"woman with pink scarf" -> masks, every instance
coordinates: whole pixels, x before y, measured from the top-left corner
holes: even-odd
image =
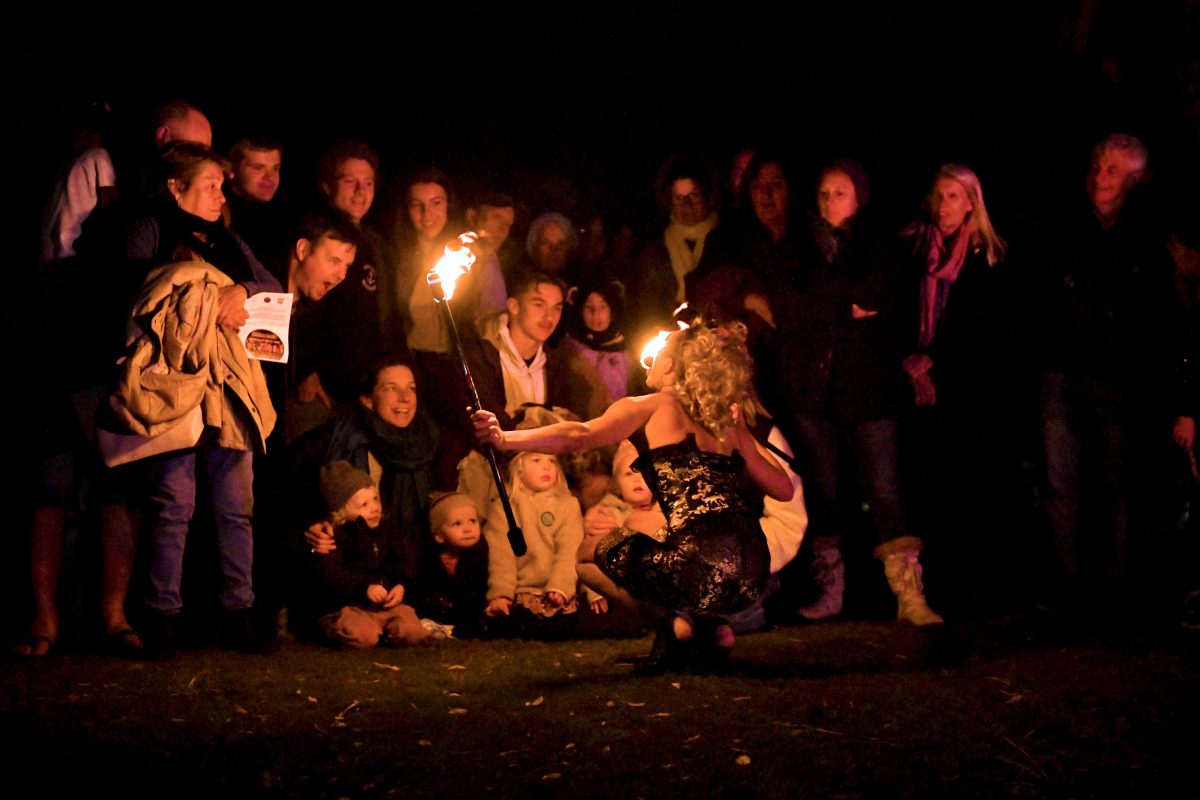
[[[947,164],[940,167],[925,203],[925,215],[905,231],[916,268],[918,287],[918,321],[915,347],[902,363],[913,387],[916,406],[933,406],[937,404],[937,385],[933,377],[937,372],[931,353],[941,325],[946,319],[953,287],[965,271],[970,283],[980,271],[985,274],[1004,259],[1007,244],[994,230],[984,202],[981,184],[975,173],[963,165]]]
[[[913,523],[946,546],[988,541],[987,527],[997,528],[1019,500],[1018,450],[1021,370],[1017,355],[1025,327],[1021,322],[1021,298],[1005,260],[1007,245],[992,225],[978,176],[964,165],[946,164],[939,169],[924,203],[922,216],[904,231],[902,245],[907,264],[906,291],[901,297],[903,369],[910,382],[914,407],[902,429],[902,448],[911,480]]]

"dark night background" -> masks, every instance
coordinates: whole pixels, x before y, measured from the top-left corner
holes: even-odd
[[[338,3],[307,16],[292,10],[162,11],[154,17],[92,12],[23,22],[10,29],[10,78],[19,148],[18,184],[37,194],[19,205],[21,229],[33,233],[56,166],[69,157],[67,112],[92,97],[107,97],[115,108],[119,134],[141,136],[152,104],[175,96],[190,99],[212,118],[218,150],[248,130],[276,131],[286,146],[283,192],[303,197],[318,153],[337,136],[362,136],[380,148],[385,162],[375,221],[384,224],[399,173],[412,164],[434,161],[460,180],[508,190],[535,210],[564,196],[557,175],[571,179],[581,195],[642,232],[657,225],[650,186],[658,163],[672,150],[691,149],[711,153],[723,167],[734,148],[773,145],[792,155],[798,177],[828,158],[846,155],[862,160],[874,177],[876,204],[897,226],[911,217],[934,169],[946,160],[966,162],[981,175],[994,217],[1011,222],[1051,219],[1062,200],[1080,194],[1090,144],[1111,130],[1128,130],[1148,142],[1159,193],[1184,228],[1200,217],[1190,191],[1200,176],[1200,4],[1194,0],[1146,3],[1117,0],[1062,0],[1032,3],[895,4],[885,9],[854,1],[836,5],[725,3],[705,7],[677,0],[663,3],[620,3],[448,5],[431,12],[400,4],[384,9]]]

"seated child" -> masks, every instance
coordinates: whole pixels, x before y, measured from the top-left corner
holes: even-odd
[[[336,549],[313,557],[320,629],[331,642],[347,648],[367,648],[375,646],[381,639],[388,645],[413,645],[423,641],[430,635],[421,624],[413,607],[404,604],[405,580],[398,565],[403,562],[405,545],[396,527],[384,517],[377,487],[369,475],[346,461],[335,461],[320,469],[320,489],[330,511],[329,521],[335,530]]]
[[[578,573],[584,585],[585,596],[594,614],[608,612],[610,601],[618,604],[627,610],[636,613],[637,607],[632,597],[601,572],[591,559],[598,541],[616,529],[623,527],[632,532],[645,533],[661,540],[665,539],[666,519],[641,474],[631,466],[639,454],[630,441],[624,440],[619,445],[613,460],[613,477],[620,496],[609,493],[589,509],[584,522],[585,538],[578,551]]]
[[[578,502],[570,492],[554,455],[534,452],[518,453],[511,463],[508,489],[515,517],[527,543],[527,554],[517,559],[507,539],[508,524],[498,500],[488,512],[484,532],[490,550],[486,615],[494,620],[515,615],[534,618],[530,626],[523,619],[512,631],[518,635],[539,635],[537,621],[577,612],[575,555],[583,539],[582,513]],[[522,425],[540,426],[548,413],[527,415]],[[493,630],[500,633],[504,626],[494,625]]]
[[[430,495],[429,508],[430,527],[436,547],[426,549],[415,582],[415,606],[421,617],[451,628],[450,633],[460,639],[479,635],[483,619],[488,580],[488,546],[481,533],[478,511],[473,500],[465,494],[451,493],[435,493]]]

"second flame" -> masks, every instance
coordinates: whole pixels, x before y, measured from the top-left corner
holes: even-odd
[[[442,301],[448,301],[452,298],[458,280],[470,270],[476,259],[470,247],[478,238],[476,232],[467,232],[458,236],[456,240],[446,245],[444,253],[427,276],[427,283],[434,287],[441,286]]]

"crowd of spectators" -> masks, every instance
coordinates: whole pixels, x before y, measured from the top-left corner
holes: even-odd
[[[433,164],[412,168],[403,182],[387,187],[378,152],[366,141],[331,141],[309,186],[295,185],[285,140],[250,135],[227,143],[199,108],[178,100],[162,106],[136,146],[145,156],[114,166],[103,108],[92,109],[48,205],[34,298],[53,295],[73,309],[30,370],[45,389],[30,421],[32,623],[17,652],[45,656],[60,638],[58,599],[66,530],[73,525],[95,531],[102,632],[110,650],[128,656],[165,656],[193,634],[192,606],[220,608],[215,627],[222,647],[267,653],[284,630],[353,648],[454,636],[578,636],[642,631],[645,610],[579,556],[618,526],[653,535],[665,522],[638,475],[633,444],[562,458],[528,452],[502,466],[530,553],[515,557],[490,471],[471,433],[464,366],[504,429],[600,415],[615,400],[645,390],[640,348],[656,332],[698,315],[713,325],[745,324],[754,372],[759,437],[802,489],[789,504],[754,495],[771,553],[771,579],[759,604],[731,623],[750,631],[772,618],[822,620],[844,612],[848,538],[866,529],[903,623],[941,625],[924,592],[922,560],[949,582],[976,557],[1003,561],[1006,574],[983,587],[1060,608],[1140,609],[1149,586],[1186,596],[1189,625],[1197,625],[1195,530],[1179,517],[1196,489],[1194,321],[1198,276],[1194,231],[1176,230],[1145,195],[1152,161],[1142,141],[1118,132],[1093,145],[1090,170],[1054,219],[1007,234],[984,199],[983,179],[967,165],[944,163],[905,228],[893,231],[873,212],[871,176],[858,161],[831,158],[807,176],[785,154],[758,149],[667,156],[654,183],[662,218],[648,234],[584,201],[542,209],[485,176],[451,177]],[[289,292],[293,299],[285,362],[249,358],[239,336],[253,296]],[[437,260],[470,229],[474,266],[455,288],[448,320],[426,281]],[[208,561],[184,558],[187,542],[216,541]],[[396,220],[378,213],[381,193],[395,199]]]

